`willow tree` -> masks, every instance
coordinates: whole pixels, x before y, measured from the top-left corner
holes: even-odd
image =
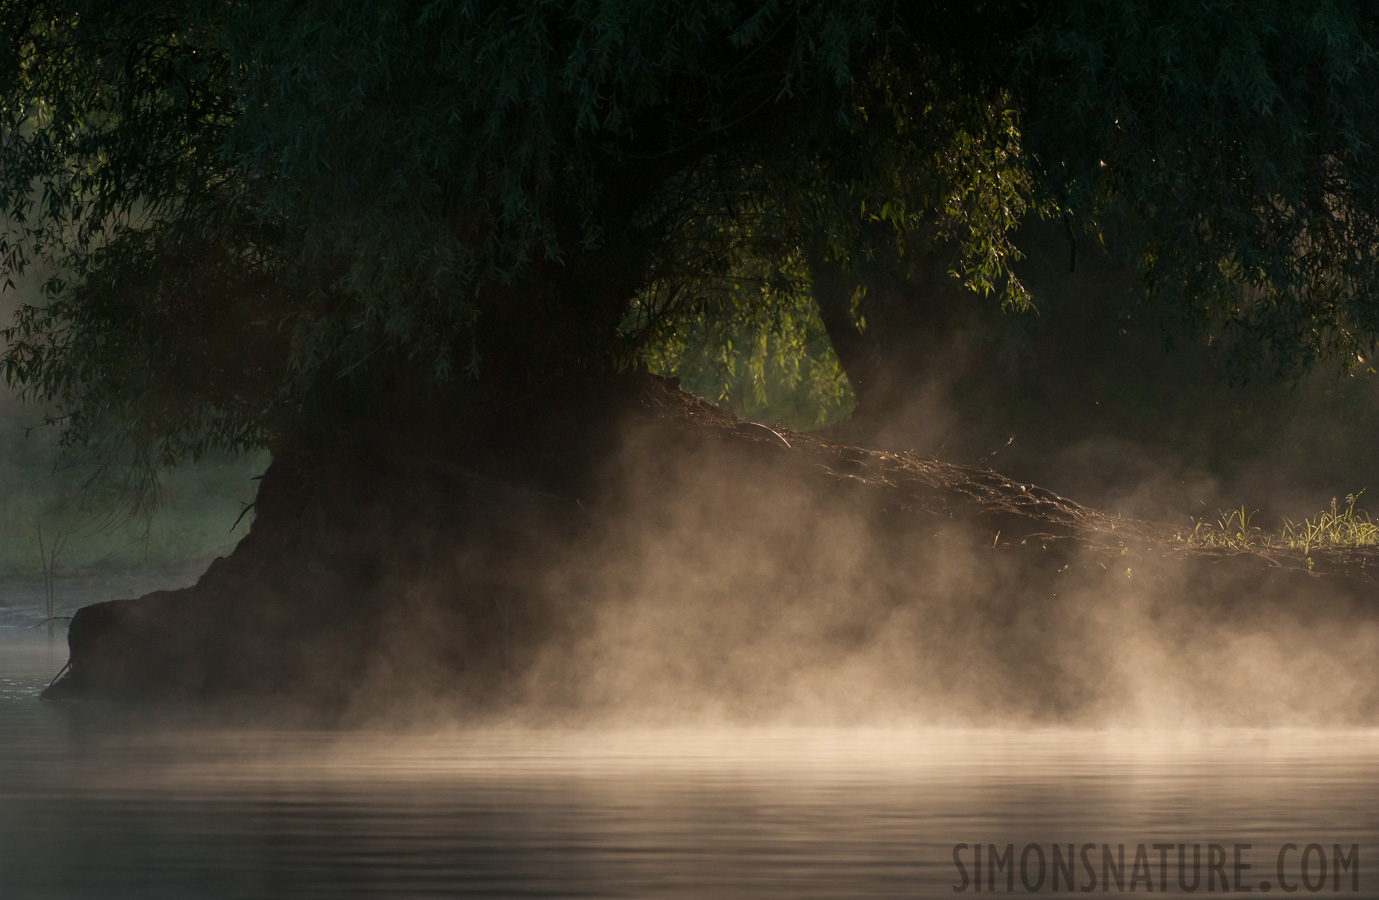
[[[728,328],[816,308],[851,379],[865,383],[869,336],[856,314],[858,274],[880,265],[899,274],[919,253],[942,253],[954,278],[1012,308],[1031,302],[1014,273],[1013,230],[1032,216],[1064,220],[1070,233],[1095,234],[1105,221],[1128,228],[1148,287],[1244,353],[1284,370],[1369,354],[1379,327],[1375,302],[1379,67],[1376,14],[1369,3],[1152,0],[902,2],[898,0],[434,0],[425,3],[364,0],[0,0],[0,199],[7,214],[4,266],[54,272],[43,303],[24,307],[5,336],[8,381],[52,407],[71,442],[112,435],[154,467],[215,447],[278,446],[330,398],[361,402],[420,384],[461,391],[524,383],[548,373],[624,367],[687,320]]]

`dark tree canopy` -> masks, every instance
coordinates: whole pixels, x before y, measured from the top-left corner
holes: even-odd
[[[24,308],[6,335],[6,379],[56,408],[73,441],[113,433],[157,466],[215,446],[273,445],[321,392],[344,383],[365,394],[398,379],[515,381],[545,372],[624,365],[689,316],[730,323],[787,313],[815,295],[835,345],[850,335],[840,275],[883,264],[900,275],[917,254],[945,253],[954,277],[1012,307],[1030,302],[1014,273],[1013,231],[1030,217],[1061,218],[1088,235],[1113,226],[1124,235],[1149,287],[1243,358],[1283,372],[1370,355],[1376,338],[1379,222],[1379,9],[1365,2],[1122,0],[907,2],[900,0],[434,0],[425,3],[364,0],[0,0],[0,200],[7,215],[3,266],[53,272],[45,304]]]

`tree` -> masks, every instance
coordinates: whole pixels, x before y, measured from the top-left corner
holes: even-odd
[[[854,307],[859,288],[880,269],[903,279],[914,261],[939,253],[956,279],[1017,309],[1031,301],[1013,272],[1015,228],[1029,218],[1063,219],[1071,233],[1123,227],[1150,289],[1228,344],[1240,359],[1286,372],[1372,353],[1379,313],[1372,299],[1379,227],[1376,13],[1368,4],[1138,0],[1035,2],[501,0],[382,2],[1,0],[0,197],[8,214],[5,267],[50,266],[47,304],[25,307],[6,334],[5,378],[55,408],[70,442],[111,434],[152,468],[216,447],[278,446],[343,393],[350,405],[422,385],[518,384],[545,373],[624,366],[687,319],[727,323],[798,309],[811,297],[854,385],[866,382],[866,340]]]

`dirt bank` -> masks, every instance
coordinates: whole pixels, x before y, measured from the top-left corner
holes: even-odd
[[[230,557],[214,562],[194,587],[83,607],[70,625],[71,669],[46,696],[287,710],[333,721],[376,716],[730,718],[840,721],[902,716],[935,720],[1107,721],[1114,718],[1207,718],[1217,722],[1372,721],[1379,707],[1373,672],[1379,640],[1374,554],[1297,554],[1190,550],[1175,543],[1169,527],[1116,518],[998,473],[746,423],[658,378],[630,375],[599,379],[557,379],[519,401],[498,402],[373,423],[355,444],[280,454],[262,480],[253,528]]]

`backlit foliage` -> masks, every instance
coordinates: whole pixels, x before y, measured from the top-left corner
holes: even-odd
[[[667,370],[696,360],[718,373],[717,391],[758,391],[771,379],[813,390],[822,408],[845,409],[847,396],[812,309],[811,266],[857,270],[880,259],[902,271],[919,255],[944,253],[954,278],[1014,309],[1031,301],[1014,273],[1013,229],[1032,216],[1057,216],[1080,228],[1122,228],[1149,285],[1247,368],[1296,372],[1327,356],[1349,362],[1371,355],[1379,321],[1375,303],[1379,65],[1374,7],[1358,2],[1071,0],[1062,3],[823,0],[396,0],[0,0],[0,202],[6,215],[2,265],[55,271],[46,302],[25,308],[6,334],[5,378],[52,407],[72,442],[109,439],[152,469],[216,447],[274,446],[311,407],[323,385],[353,385],[361,396],[414,377],[442,383],[648,362]]]

